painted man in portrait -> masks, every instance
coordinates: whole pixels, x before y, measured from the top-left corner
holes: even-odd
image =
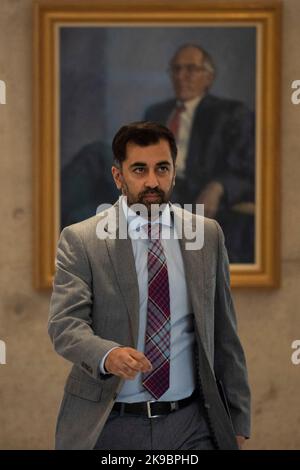
[[[159,122],[168,126],[175,135],[179,151],[177,162],[177,176],[173,196],[173,202],[190,204],[201,203],[205,205],[205,215],[218,220],[224,230],[230,261],[234,263],[250,263],[254,261],[254,216],[250,208],[254,208],[255,178],[255,127],[254,114],[240,101],[213,96],[209,91],[215,78],[216,70],[212,58],[203,48],[197,45],[188,44],[182,46],[176,51],[169,64],[169,72],[175,94],[174,98],[153,105],[147,109],[144,116],[146,120]]]

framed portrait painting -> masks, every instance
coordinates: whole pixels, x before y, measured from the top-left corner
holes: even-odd
[[[145,120],[160,122],[173,130],[177,143],[176,182],[171,201],[181,205],[203,203],[205,215],[216,219],[223,229],[230,263],[232,285],[238,287],[276,287],[279,283],[279,176],[279,124],[280,30],[281,7],[278,1],[176,1],[70,1],[40,0],[34,6],[34,128],[35,144],[34,171],[35,191],[34,240],[35,256],[34,281],[37,288],[48,288],[52,283],[57,242],[62,228],[95,215],[100,204],[115,202],[119,195],[111,174],[113,159],[111,144],[114,135],[121,126],[130,122]]]

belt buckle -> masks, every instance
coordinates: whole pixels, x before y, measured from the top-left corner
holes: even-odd
[[[151,403],[153,403],[156,401],[154,400],[152,401],[148,401],[146,402],[147,408],[147,415],[149,419],[150,417],[150,419],[159,417],[161,415],[152,415],[151,410]]]

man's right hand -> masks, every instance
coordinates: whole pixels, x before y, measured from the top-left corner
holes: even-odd
[[[151,363],[144,354],[131,347],[123,347],[121,348],[117,348],[111,351],[108,355],[105,361],[104,366],[108,373],[113,374],[127,380],[134,380],[136,376],[139,372],[149,372],[153,369]]]

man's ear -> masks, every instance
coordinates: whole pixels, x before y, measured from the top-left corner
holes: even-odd
[[[123,176],[120,168],[114,165],[113,165],[111,169],[112,175],[116,185],[119,190],[121,190],[122,186],[122,180]]]
[[[172,185],[174,187],[175,186],[176,178],[176,166],[174,169],[174,173]]]

